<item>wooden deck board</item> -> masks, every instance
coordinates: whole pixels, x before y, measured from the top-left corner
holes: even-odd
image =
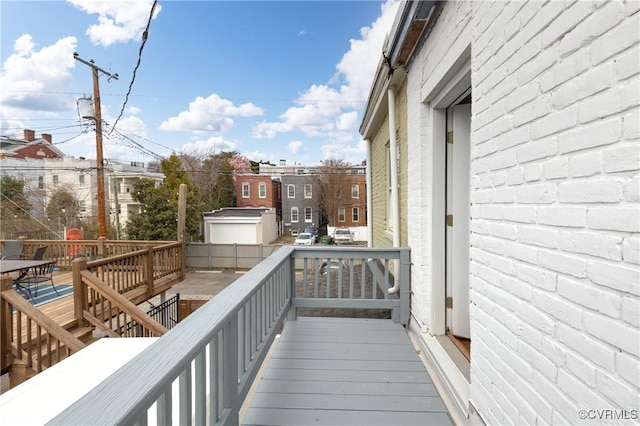
[[[281,336],[276,342],[265,370],[242,420],[242,424],[251,425],[323,424],[328,425],[371,424],[385,425],[392,424],[451,424],[446,409],[422,363],[415,352],[403,327],[386,319],[315,318],[300,317],[295,321],[286,322]]]

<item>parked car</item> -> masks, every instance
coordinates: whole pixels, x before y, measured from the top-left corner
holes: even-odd
[[[333,242],[336,244],[352,243],[353,241],[353,235],[349,229],[347,228],[336,228],[334,232]]]
[[[341,269],[346,269],[347,267],[344,261],[341,261],[333,259],[329,259],[328,261],[324,261],[321,265],[319,271],[319,275],[325,275],[330,270],[332,274],[336,272]]]
[[[314,227],[308,227],[303,231],[306,233],[310,233],[314,236],[316,244],[319,240],[319,232],[318,228]]]
[[[294,241],[294,245],[313,245],[315,242],[315,237],[310,233],[305,232],[298,234],[298,235]]]

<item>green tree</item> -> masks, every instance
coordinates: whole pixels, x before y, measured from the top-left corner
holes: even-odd
[[[0,220],[4,221],[19,218],[24,218],[28,216],[32,206],[24,193],[24,182],[8,175],[3,175],[0,179]]]
[[[177,240],[177,224],[179,188],[181,184],[187,184],[187,202],[185,230],[187,240],[199,237],[199,230],[203,212],[200,200],[199,187],[192,182],[180,160],[177,156],[173,155],[161,162],[161,171],[166,175],[162,184],[156,187],[154,181],[149,179],[141,179],[134,184],[132,198],[144,206],[143,213],[130,216],[125,228],[128,239],[139,240]]]

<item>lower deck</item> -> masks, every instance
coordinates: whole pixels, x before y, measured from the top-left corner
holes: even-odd
[[[275,341],[269,358],[241,421],[245,425],[298,425],[303,424],[336,425],[452,424],[447,411],[426,370],[411,343],[403,326],[386,319],[368,319],[313,317],[299,317],[294,321],[287,322],[280,337]]]

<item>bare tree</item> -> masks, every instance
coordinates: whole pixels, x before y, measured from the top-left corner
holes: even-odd
[[[328,159],[321,161],[321,165],[317,169],[317,174],[315,177],[315,183],[318,189],[321,214],[328,223],[334,225],[338,223],[338,209],[345,206],[347,201],[351,195],[350,190],[353,179],[351,172],[351,164],[341,159]]]

